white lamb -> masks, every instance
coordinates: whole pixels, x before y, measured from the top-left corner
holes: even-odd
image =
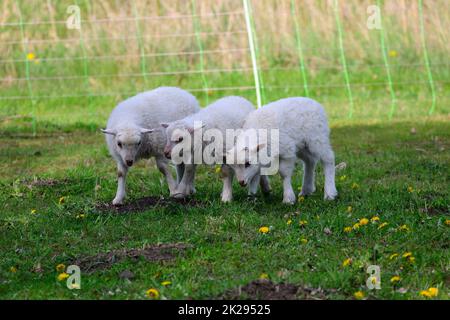
[[[163,152],[166,141],[165,130],[158,125],[162,122],[173,121],[183,118],[200,110],[196,98],[184,90],[174,87],[160,87],[153,90],[141,93],[118,104],[112,112],[107,123],[107,128],[101,131],[106,134],[106,140],[110,154],[116,160],[118,169],[118,186],[116,195],[113,201],[114,205],[122,204],[126,194],[125,185],[127,172],[136,161],[143,158],[155,157],[157,167],[166,178],[171,195],[176,190],[176,184],[168,167],[168,161],[164,156]],[[180,165],[176,167],[178,181],[182,178],[184,167]]]
[[[315,191],[314,173],[317,160],[321,161],[324,167],[325,183],[325,200],[333,200],[337,195],[335,184],[335,163],[334,153],[330,145],[329,136],[330,131],[328,126],[326,113],[321,105],[312,99],[300,97],[291,97],[268,104],[248,115],[243,126],[243,132],[237,137],[235,145],[227,154],[227,158],[237,156],[237,159],[245,159],[241,163],[232,166],[241,185],[247,185],[259,174],[262,167],[260,158],[260,154],[265,147],[270,160],[279,160],[279,166],[278,170],[283,180],[283,202],[291,204],[295,202],[296,198],[291,183],[291,179],[297,159],[301,159],[304,164],[304,172],[302,189],[300,195],[309,195]],[[266,139],[267,143],[260,143],[259,131],[256,132],[257,140],[250,141],[248,137],[255,134],[253,129],[279,129],[279,145],[278,152],[273,151],[277,149],[271,145],[271,139]],[[250,164],[249,159],[258,159]]]
[[[221,164],[227,148],[225,141],[227,128],[235,130],[241,128],[247,115],[254,110],[254,106],[247,100],[241,97],[234,96],[230,96],[218,100],[200,111],[185,118],[171,123],[163,123],[162,126],[166,128],[167,140],[167,144],[164,151],[167,158],[171,158],[174,147],[180,143],[184,143],[191,161],[191,165],[185,165],[185,173],[176,190],[176,197],[184,197],[194,192],[193,186],[193,182],[195,174],[195,169],[194,154],[200,149],[200,155],[210,140],[205,138],[205,134],[210,133],[214,131],[223,138],[223,143],[217,151]],[[226,164],[222,164],[222,171],[223,186],[222,197],[222,201],[225,202],[231,201],[232,195],[232,188],[233,172]],[[196,130],[203,130],[198,133],[201,137],[201,143],[194,143],[195,136],[193,132],[199,132]],[[187,137],[190,137],[190,145],[186,140],[182,140]],[[194,123],[200,123],[200,126],[194,127]],[[232,148],[232,142],[228,147]],[[199,159],[203,162],[206,159]]]

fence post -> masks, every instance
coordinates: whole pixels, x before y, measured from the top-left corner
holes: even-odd
[[[199,59],[201,75],[202,79],[206,105],[210,104],[209,103],[209,87],[207,79],[204,70],[205,70],[204,55],[203,45],[202,43],[200,25],[198,19],[196,8],[196,2],[197,1],[193,0],[191,1],[192,13],[192,17],[195,35],[197,44],[199,51]]]
[[[257,108],[261,108],[261,95],[259,79],[258,64],[257,66],[255,47],[253,35],[253,29],[252,31],[250,16],[248,0],[243,0],[243,4],[244,8],[246,25],[249,44],[253,71],[255,86],[257,102]]]

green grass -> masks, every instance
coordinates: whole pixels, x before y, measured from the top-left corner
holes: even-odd
[[[189,89],[200,89],[204,86],[200,75],[184,76],[174,76],[152,77],[147,86],[140,79],[118,79],[104,80],[100,88],[95,89],[94,96],[88,96],[82,81],[67,81],[56,84],[52,81],[39,81],[34,86],[34,95],[48,97],[35,100],[34,105],[18,86],[6,87],[1,91],[4,98],[19,96],[26,97],[20,100],[0,100],[0,119],[14,119],[0,124],[0,132],[5,133],[11,130],[33,131],[33,118],[36,122],[36,132],[53,131],[55,126],[66,127],[81,124],[92,127],[104,126],[110,111],[118,102],[141,91],[163,85],[171,85]],[[353,120],[388,119],[391,111],[391,97],[383,68],[368,66],[349,68],[354,102]],[[393,119],[415,119],[428,116],[431,105],[431,96],[430,89],[423,66],[415,67],[395,67],[393,73],[396,102]],[[324,104],[330,119],[343,120],[349,117],[350,105],[339,64],[336,62],[336,68],[323,70],[309,76],[310,96]],[[210,90],[206,93],[201,91],[194,91],[203,107],[206,103],[206,94],[210,102],[227,95],[242,95],[256,104],[251,73],[241,74],[235,73],[208,74],[209,88],[238,88],[226,90]],[[263,104],[288,96],[304,96],[300,72],[293,66],[289,68],[268,70],[261,72],[264,79]],[[448,115],[450,98],[445,93],[450,89],[450,69],[441,64],[433,67],[434,77],[437,96],[437,104],[433,115]],[[186,67],[172,66],[173,70],[184,70]],[[73,75],[82,73],[81,69],[73,69]],[[109,96],[97,96],[103,94],[112,94]]]
[[[448,62],[445,3],[424,6],[426,42],[436,95],[436,108],[431,116],[432,96],[419,33],[417,13],[390,6],[383,16],[387,56],[397,105],[390,120],[392,100],[378,31],[366,29],[365,3],[349,4],[342,19],[344,46],[354,104],[353,117],[349,119],[350,105],[340,58],[338,33],[326,4],[311,4],[299,11],[307,81],[310,95],[325,106],[332,126],[332,140],[338,163],[345,161],[348,167],[336,176],[340,198],[333,202],[323,202],[323,177],[319,168],[316,194],[293,206],[283,205],[280,178],[272,178],[273,195],[248,202],[244,188],[234,185],[235,202],[225,205],[220,202],[221,181],[213,168],[199,167],[196,198],[203,205],[196,207],[173,204],[149,208],[144,212],[121,215],[97,212],[96,205],[113,200],[116,187],[115,164],[108,154],[100,128],[104,127],[109,113],[118,102],[138,92],[164,85],[193,89],[202,106],[226,95],[241,95],[256,103],[252,72],[205,72],[209,89],[204,91],[203,74],[186,72],[199,70],[199,55],[166,55],[162,53],[198,51],[198,44],[192,39],[152,38],[154,34],[191,33],[193,27],[188,20],[145,21],[140,24],[142,33],[148,36],[144,42],[145,59],[133,40],[103,40],[81,43],[61,41],[81,36],[79,32],[67,29],[64,23],[1,27],[6,42],[2,47],[0,96],[0,299],[87,298],[144,298],[147,288],[156,287],[166,299],[216,297],[225,291],[256,279],[264,272],[275,282],[285,282],[337,290],[327,294],[329,298],[352,299],[354,291],[363,290],[366,297],[380,299],[416,299],[423,288],[439,287],[439,299],[448,299],[449,237],[449,194],[450,133],[449,110],[450,70]],[[304,96],[304,85],[297,54],[293,25],[285,24],[290,12],[274,25],[264,12],[284,7],[253,1],[259,62],[263,86],[263,103],[290,96]],[[108,270],[82,275],[82,289],[71,291],[57,279],[56,264],[68,264],[75,258],[122,248],[139,248],[145,245],[176,242],[188,243],[193,247],[172,262],[122,261]],[[133,14],[129,7],[109,1],[81,1],[83,35],[91,38],[133,36],[133,24],[98,24],[88,20]],[[18,1],[6,1],[2,22],[17,23],[20,8],[24,22],[66,20],[66,8],[74,2],[65,0],[36,7]],[[143,162],[134,167],[128,179],[128,202],[150,195],[168,195],[167,188],[153,162]],[[248,52],[204,53],[205,69],[241,69],[251,65]],[[205,50],[246,48],[247,34],[232,37],[204,36],[201,41]],[[202,31],[243,31],[246,27],[227,17],[202,21]],[[381,266],[382,290],[365,290],[366,267],[372,264]],[[382,220],[346,234],[344,227],[376,215]],[[154,7],[138,1],[142,12],[163,15],[170,14],[159,3]],[[218,12],[240,10],[240,3],[218,3]],[[137,276],[131,283],[120,280],[118,274],[128,268]],[[29,184],[35,178],[61,182],[49,187]],[[22,38],[51,41],[23,46]],[[147,73],[180,72],[175,74],[141,76],[143,63]],[[180,0],[179,13],[191,13],[189,6]],[[401,282],[395,288],[390,282],[390,277],[399,274]],[[400,256],[411,251],[416,262],[410,263]],[[257,231],[262,226],[271,226],[270,233],[263,235]],[[295,188],[301,187],[300,167],[294,181]],[[351,266],[344,268],[341,263],[348,258],[353,259]],[[166,289],[160,285],[165,279],[173,283]],[[299,219],[309,221],[305,228],[299,227]],[[62,195],[67,199],[63,206],[57,202]],[[33,53],[36,58],[26,61],[27,53]],[[390,261],[392,253],[398,253],[400,257]],[[385,228],[377,229],[382,222],[389,223]],[[398,230],[404,224],[410,231]]]
[[[348,168],[337,173],[338,200],[331,202],[323,202],[323,179],[321,167],[317,175],[317,193],[294,206],[283,205],[280,178],[272,178],[273,194],[267,198],[260,196],[254,201],[248,201],[245,190],[234,184],[235,201],[230,204],[220,204],[221,183],[213,168],[201,167],[198,174],[196,199],[202,203],[201,207],[173,205],[150,208],[144,212],[123,215],[97,212],[95,204],[112,201],[116,187],[115,164],[109,156],[101,134],[84,126],[53,127],[35,137],[11,126],[0,138],[0,253],[0,298],[25,299],[99,299],[145,299],[145,290],[154,287],[167,299],[215,297],[227,290],[257,279],[264,272],[275,282],[285,282],[337,290],[329,298],[352,299],[355,291],[362,290],[367,297],[378,299],[420,299],[419,291],[431,287],[439,287],[439,299],[448,299],[449,226],[444,223],[449,217],[449,151],[450,125],[447,117],[437,116],[421,120],[384,122],[376,121],[332,122],[332,141],[338,162],[346,161]],[[192,248],[172,261],[154,262],[128,260],[115,264],[111,269],[82,275],[82,290],[68,290],[63,282],[58,282],[55,266],[60,263],[68,264],[74,258],[121,248],[138,248],[148,244],[177,242],[192,244]],[[151,195],[169,195],[160,175],[151,161],[140,163],[132,170],[128,180],[128,201]],[[372,264],[381,266],[382,290],[368,291],[365,287],[367,266]],[[380,216],[380,223],[370,224],[348,234],[342,231],[364,217],[369,218]],[[63,181],[53,186],[28,186],[33,177]],[[136,278],[129,283],[119,278],[118,274],[127,268],[136,274]],[[293,180],[295,189],[301,186],[301,167]],[[412,264],[400,256],[411,251],[416,261]],[[395,288],[390,282],[390,277],[399,274],[401,282]],[[262,226],[271,226],[271,231],[264,235],[257,231]],[[352,265],[345,268],[341,265],[346,258],[352,258]],[[160,283],[166,279],[173,284],[164,288]],[[305,220],[309,223],[301,229],[298,220]],[[62,195],[67,199],[62,206],[57,201]],[[32,271],[38,264],[43,268],[41,273]],[[389,255],[399,253],[400,257],[390,261]],[[400,225],[406,225],[410,231],[399,231]],[[384,229],[377,228],[383,221],[389,223]],[[83,220],[76,217],[81,213],[87,214]],[[399,288],[406,288],[404,294],[395,291]],[[300,238],[307,238],[308,244],[302,244]],[[329,228],[333,233],[325,234],[324,228]],[[10,267],[16,267],[18,272],[11,272]],[[351,188],[355,182],[360,188]]]

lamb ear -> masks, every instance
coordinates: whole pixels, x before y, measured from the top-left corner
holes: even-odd
[[[167,128],[169,125],[169,123],[160,123],[160,124],[163,128]]]
[[[110,129],[101,129],[101,132],[105,134],[109,134],[114,136],[118,133],[114,130]]]
[[[155,129],[149,129],[141,128],[140,130],[141,134],[151,133],[155,131]]]

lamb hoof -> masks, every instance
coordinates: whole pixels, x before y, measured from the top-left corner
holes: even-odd
[[[113,205],[115,206],[119,206],[123,205],[123,199],[119,199],[115,198],[112,202]]]
[[[299,196],[307,196],[312,195],[315,191],[315,189],[310,190],[304,189],[306,190],[302,190],[298,195]]]
[[[222,203],[230,203],[232,200],[232,198],[230,197],[222,197],[221,199]]]
[[[331,201],[335,200],[338,194],[337,193],[335,194],[325,194],[324,199],[324,200]]]
[[[296,195],[290,195],[283,198],[283,203],[291,205],[295,204],[296,199],[295,196]]]
[[[174,193],[169,196],[175,199],[183,199],[187,197],[188,196],[183,193],[180,192]]]
[[[224,203],[228,203],[232,201],[232,196],[233,196],[232,192],[229,191],[231,190],[226,189],[221,192],[221,201]]]

